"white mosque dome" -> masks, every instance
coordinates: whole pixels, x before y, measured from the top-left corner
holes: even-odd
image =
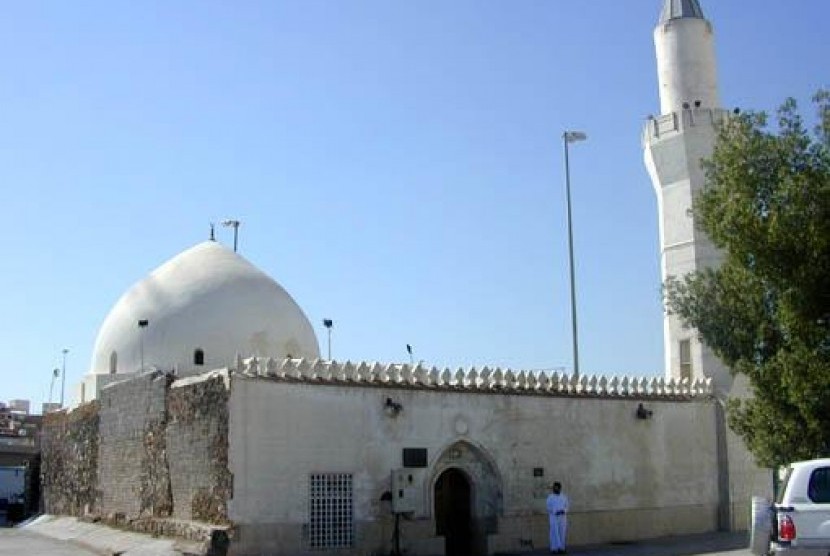
[[[147,277],[133,286],[119,299],[102,324],[94,347],[91,374],[107,374],[139,371],[142,365],[147,369],[176,370],[182,374],[232,365],[238,355],[280,358],[289,357],[319,358],[319,346],[312,326],[300,307],[279,284],[235,252],[214,241],[206,241],[187,250],[160,266]]]

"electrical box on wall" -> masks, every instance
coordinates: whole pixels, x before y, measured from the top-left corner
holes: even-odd
[[[392,471],[391,481],[392,503],[392,511],[395,513],[407,513],[419,511],[421,504],[421,477],[418,471],[411,469],[396,469]]]

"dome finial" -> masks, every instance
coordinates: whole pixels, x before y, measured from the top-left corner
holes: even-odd
[[[215,227],[213,222],[211,222],[210,225],[210,233],[209,240],[211,241],[215,241]]]
[[[660,23],[664,23],[672,19],[689,18],[705,19],[702,9],[698,0],[665,0],[660,18]]]

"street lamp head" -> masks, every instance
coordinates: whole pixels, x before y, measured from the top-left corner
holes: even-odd
[[[328,328],[328,329],[332,328],[333,324],[333,320],[331,319],[323,319],[323,323],[324,327]]]
[[[241,224],[239,220],[228,219],[221,222],[222,225],[226,227],[237,227]]]
[[[148,326],[149,322],[149,320],[147,319],[141,319],[139,320],[138,321],[138,325],[140,328],[144,328]]]
[[[565,131],[563,135],[564,138],[567,143],[572,143],[580,141],[585,141],[587,138],[587,134],[583,132],[579,131]]]

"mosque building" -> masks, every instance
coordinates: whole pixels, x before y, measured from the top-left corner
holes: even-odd
[[[207,540],[232,555],[337,553],[346,554],[479,555],[545,549],[549,531],[544,499],[552,482],[561,481],[570,498],[569,537],[570,544],[627,541],[671,535],[746,529],[750,495],[768,492],[770,474],[756,468],[739,439],[726,428],[721,401],[735,389],[728,372],[695,337],[671,316],[665,321],[666,377],[613,377],[539,373],[491,368],[450,370],[396,363],[342,362],[321,358],[317,338],[302,308],[279,284],[233,250],[207,240],[172,258],[127,291],[108,314],[97,337],[90,371],[78,388],[79,404],[72,412],[46,415],[42,462],[45,511],[56,514],[85,515],[141,530]],[[658,197],[663,279],[718,263],[719,255],[693,225],[687,210],[704,180],[698,162],[712,151],[717,124],[728,116],[718,102],[713,32],[697,0],[666,0],[655,32],[662,113],[648,120],[643,137],[646,163]]]

